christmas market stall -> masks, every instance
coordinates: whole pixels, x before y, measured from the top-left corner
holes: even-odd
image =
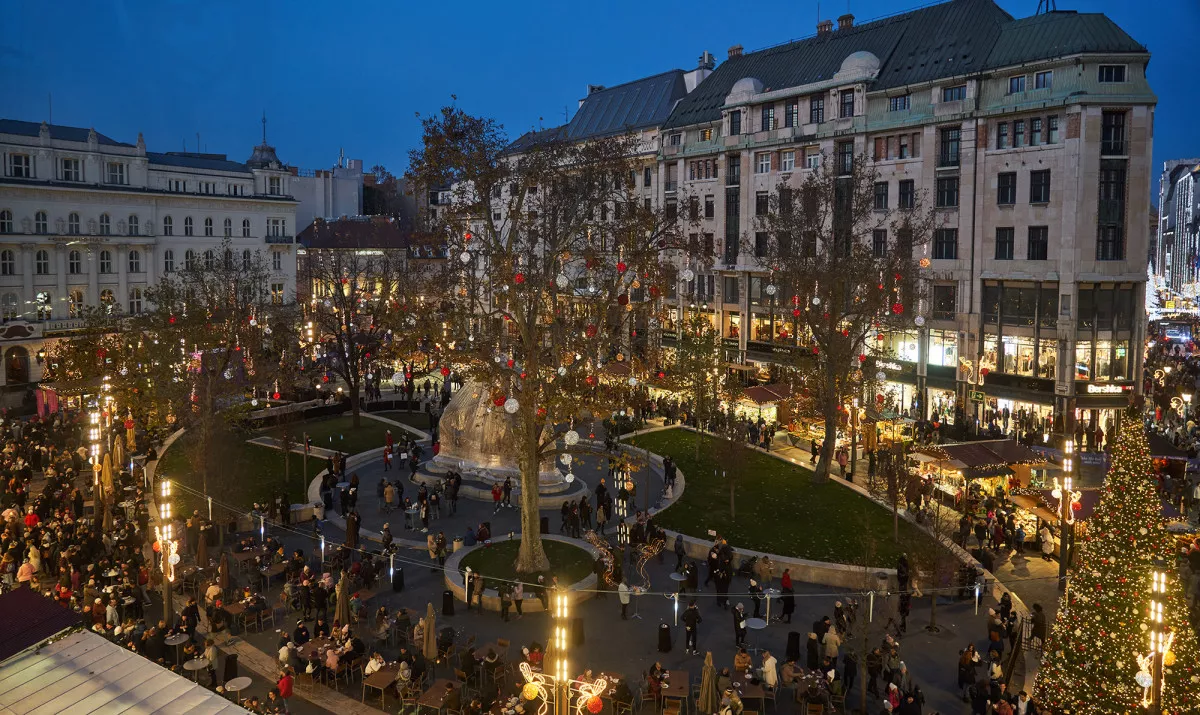
[[[753,386],[744,389],[733,408],[735,414],[753,421],[763,420],[769,423],[785,423],[789,421],[790,414],[786,402],[792,393],[789,385],[778,383]]]
[[[866,420],[863,427],[863,443],[864,449],[873,450],[882,449],[894,451],[901,447],[905,448],[913,442],[913,429],[914,421],[903,416],[893,410],[876,410],[868,407],[865,411]]]
[[[1012,440],[989,440],[985,441],[925,446],[913,450],[908,456],[917,464],[916,470],[924,479],[933,481],[934,490],[952,498],[956,508],[962,509],[964,494],[967,498],[966,509],[974,512],[987,498],[1008,493],[1010,489],[1035,483],[1040,484],[1043,477],[1040,471],[1048,465],[1044,457]]]

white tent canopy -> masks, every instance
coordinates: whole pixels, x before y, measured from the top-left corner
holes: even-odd
[[[187,713],[191,715],[240,715],[249,712],[236,704],[90,631],[79,631],[39,649],[29,648],[0,663],[0,713],[30,715],[65,713],[119,713],[134,715]]]

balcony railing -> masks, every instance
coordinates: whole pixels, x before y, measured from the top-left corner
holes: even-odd
[[[269,235],[264,238],[267,244],[291,244],[295,242],[295,237],[290,235]]]

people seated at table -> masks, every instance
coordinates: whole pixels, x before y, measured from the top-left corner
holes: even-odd
[[[324,665],[331,675],[336,675],[341,659],[341,655],[337,648],[328,648],[325,653],[325,658]]]
[[[457,711],[462,707],[461,695],[455,683],[451,682],[445,683],[446,692],[442,701],[442,710]]]
[[[632,703],[633,696],[628,686],[627,679],[622,677],[616,684],[614,689],[613,698],[614,702],[627,705]]]
[[[773,689],[777,687],[779,683],[777,669],[777,659],[768,651],[764,650],[762,654],[762,664],[759,672],[759,676],[763,683],[768,688]]]
[[[313,634],[313,638],[330,638],[330,629],[324,618],[319,617],[314,625]]]
[[[779,681],[784,685],[790,685],[794,683],[802,676],[803,672],[802,668],[796,663],[794,658],[789,657],[780,668],[779,677]]]
[[[733,660],[735,671],[741,673],[748,672],[752,665],[752,660],[745,647],[740,647]]]
[[[717,679],[717,687],[718,691],[723,692],[731,687],[733,683],[729,667],[723,667],[718,674]]]
[[[527,661],[532,666],[539,668],[541,667],[544,659],[544,652],[541,645],[534,641],[530,646],[523,651]]]
[[[401,661],[400,666],[394,681],[394,685],[397,691],[402,693],[409,689],[413,682],[413,672],[411,667],[408,662]]]
[[[719,715],[741,715],[744,709],[744,705],[736,692],[732,688],[728,688],[723,691],[723,696],[718,707],[718,711]]]
[[[302,647],[311,640],[311,635],[308,628],[303,620],[298,620],[292,634],[292,641],[296,643],[297,647]]]
[[[385,661],[381,653],[375,652],[364,667],[364,675],[369,676],[382,669],[385,665]]]
[[[809,681],[808,685],[800,695],[800,699],[807,705],[818,704],[827,709],[832,708],[832,702],[829,694],[827,690],[821,687],[814,681]]]
[[[483,708],[481,700],[478,698],[473,698],[463,709],[463,715],[483,715]]]
[[[464,678],[469,681],[474,678],[478,667],[478,662],[476,659],[476,648],[470,647],[462,653],[459,660],[459,668],[464,674]]]

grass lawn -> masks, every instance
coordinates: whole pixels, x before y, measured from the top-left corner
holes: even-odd
[[[924,533],[902,519],[899,526],[899,545],[893,539],[892,513],[857,493],[832,482],[813,484],[811,471],[754,451],[744,450],[737,457],[736,477],[735,520],[729,517],[729,482],[714,473],[718,440],[681,429],[670,429],[633,437],[628,442],[662,456],[670,455],[687,480],[682,498],[655,518],[662,527],[705,539],[711,529],[727,539],[734,546],[781,555],[830,562],[892,567],[901,551],[913,552],[913,544],[932,543]],[[698,460],[695,447],[698,436],[702,441]]]
[[[477,548],[462,559],[461,565],[483,574],[486,579],[495,578],[517,580],[517,574],[514,567],[520,543],[519,539],[494,543],[490,546]],[[568,586],[583,579],[592,572],[594,561],[589,552],[571,544],[550,540],[543,540],[543,546],[551,565],[546,581],[550,583],[550,575],[557,575],[561,586]],[[520,580],[528,582],[537,580],[528,574],[521,574]]]
[[[373,413],[375,415],[401,423],[422,430],[428,430],[430,426],[428,417],[423,411],[411,412],[400,410],[390,410]]]
[[[289,427],[297,444],[301,443],[303,433],[307,433],[312,440],[313,446],[328,449],[336,449],[351,455],[371,449],[384,446],[387,425],[361,415],[359,428],[353,427],[353,417],[349,413],[340,416],[294,424]],[[275,427],[260,433],[265,436],[281,437],[284,432],[284,427]]]

